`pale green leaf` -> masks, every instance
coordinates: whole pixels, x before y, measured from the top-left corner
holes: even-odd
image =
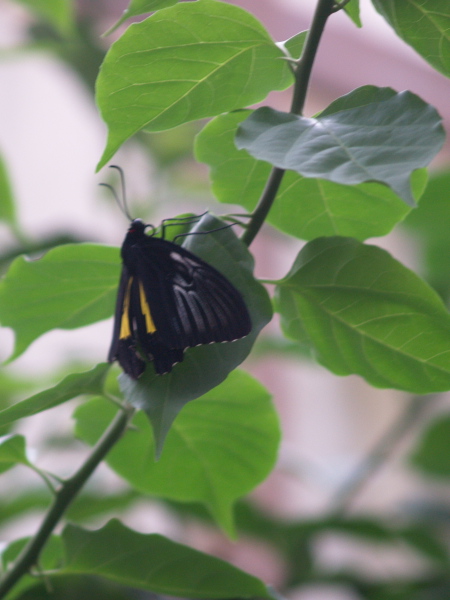
[[[316,118],[306,118],[264,107],[255,111],[240,125],[236,138],[237,148],[246,150],[255,158],[266,161],[277,167],[294,171],[305,177],[321,178],[337,183],[352,185],[365,182],[375,181],[387,185],[407,203],[414,206],[410,180],[411,174],[414,170],[427,166],[441,148],[445,138],[440,117],[435,109],[410,92],[396,93],[389,89],[386,98],[379,99],[383,92],[375,89],[373,102],[361,101],[361,90],[356,90],[338,101],[340,110],[329,108]]]
[[[11,327],[15,333],[15,349],[11,359],[16,358],[36,339],[45,332],[58,328],[71,329],[87,325],[102,319],[108,318],[113,313],[120,270],[119,249],[91,244],[69,244],[54,248],[41,259],[32,261],[23,256],[16,259],[12,264],[6,276],[0,283],[0,321],[3,327]]]

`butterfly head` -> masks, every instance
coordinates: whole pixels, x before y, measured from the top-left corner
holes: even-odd
[[[128,231],[128,233],[133,234],[140,234],[144,233],[147,226],[142,220],[138,218],[139,219],[134,219],[130,224]]]

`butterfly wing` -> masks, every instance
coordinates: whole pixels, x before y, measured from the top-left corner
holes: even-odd
[[[251,320],[242,296],[236,289],[220,272],[187,250],[171,242],[157,238],[148,238],[153,247],[151,251],[141,248],[141,259],[137,261],[137,277],[141,281],[159,337],[169,347],[182,349],[208,343],[233,341],[247,335],[251,329]]]
[[[125,372],[134,378],[138,378],[146,367],[139,354],[154,362],[155,369],[158,374],[169,373],[174,364],[181,361],[186,348],[208,343],[233,341],[247,335],[251,329],[251,320],[242,296],[230,282],[218,271],[184,248],[166,240],[143,235],[138,243],[124,246],[122,254],[124,262],[117,301],[113,340],[109,355],[109,361],[118,360]]]

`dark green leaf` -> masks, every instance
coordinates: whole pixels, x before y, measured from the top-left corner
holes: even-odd
[[[44,577],[27,576],[19,581],[23,591],[17,590],[18,586],[12,589],[12,593],[7,596],[5,600],[80,600],[84,599],[103,600],[136,600],[130,594],[130,589],[110,581],[93,576],[73,575],[62,575],[57,571],[50,573],[45,573]],[[23,579],[26,579],[26,586],[22,585]]]
[[[202,553],[155,534],[147,535],[135,532],[125,527],[117,520],[112,520],[100,530],[89,531],[70,525],[66,527],[62,535],[66,550],[67,562],[64,572],[97,575],[127,586],[173,596],[202,599],[237,598],[272,598],[265,585],[258,579],[217,558]]]
[[[44,333],[56,328],[71,329],[83,326],[109,317],[113,313],[120,270],[119,249],[91,244],[68,245],[56,247],[39,260],[30,261],[25,257],[19,257],[12,264],[6,276],[0,283],[0,321],[2,326],[14,328],[16,336],[15,350],[11,359],[17,357],[37,338]]]
[[[317,354],[319,361],[336,374],[343,375],[354,373],[362,376],[372,385],[379,387],[391,387],[422,394],[450,389],[450,316],[439,297],[426,283],[383,250],[373,246],[365,246],[352,238],[320,238],[307,244],[299,254],[288,276],[279,283],[277,293],[278,307],[282,317],[282,326],[287,335],[309,343]]]
[[[104,381],[108,370],[111,367],[105,363],[101,363],[89,371],[81,373],[69,375],[55,386],[51,388],[36,394],[1,411],[0,412],[0,426],[7,424],[19,419],[33,415],[61,404],[77,396],[85,394],[102,394]]]
[[[7,435],[0,438],[0,473],[3,473],[15,465],[19,464],[30,465],[26,454],[26,448],[25,439],[22,435],[16,434],[14,435]]]
[[[161,459],[155,464],[153,438],[148,421],[143,413],[139,413],[133,421],[138,430],[128,432],[107,457],[108,464],[137,489],[146,493],[185,502],[202,502],[225,530],[232,532],[232,506],[237,498],[247,493],[263,480],[274,466],[280,434],[277,416],[267,392],[259,383],[243,372],[234,371],[222,384],[200,398],[186,405],[174,423],[168,435]],[[77,435],[93,446],[115,413],[115,408],[104,401],[94,400],[77,408],[75,415],[77,422]]]
[[[440,417],[430,424],[423,434],[417,446],[414,450],[411,456],[411,463],[426,474],[446,478],[450,478],[450,455],[449,451],[450,439],[450,415],[447,414]]]
[[[186,350],[183,361],[175,366],[171,373],[161,376],[156,374],[152,365],[148,366],[143,376],[137,381],[121,374],[120,383],[125,397],[135,406],[146,411],[151,420],[157,442],[157,453],[161,450],[164,439],[175,417],[186,403],[206,393],[225,379],[227,375],[247,357],[260,330],[268,323],[272,316],[272,307],[266,290],[252,275],[253,259],[248,250],[238,239],[231,228],[213,231],[223,226],[223,222],[216,219],[211,215],[206,215],[196,226],[192,232],[210,231],[208,235],[191,235],[186,238],[184,246],[215,267],[229,279],[243,295],[252,320],[252,331],[248,336],[235,342],[200,346]]]
[[[255,158],[266,161],[280,168],[292,170],[306,177],[320,178],[347,185],[376,181],[387,185],[407,203],[414,206],[410,182],[411,173],[416,169],[427,166],[441,148],[445,138],[440,117],[435,109],[410,92],[401,92],[397,94],[392,90],[387,91],[388,98],[378,99],[383,90],[374,92],[374,101],[362,104],[354,99],[360,100],[362,90],[356,90],[341,100],[341,109],[336,112],[327,111],[315,118],[306,118],[265,107],[258,109],[239,127],[236,139],[237,148],[246,150]]]
[[[129,27],[125,33],[108,51],[97,81],[97,102],[109,129],[107,146],[98,168],[105,164],[125,140],[143,128],[149,131],[162,131],[193,120],[215,115],[263,100],[270,90],[287,88],[292,81],[292,75],[285,60],[279,60],[284,54],[273,42],[264,28],[253,16],[236,6],[214,0],[199,0],[195,2],[182,2],[156,13],[144,21]]]
[[[321,179],[305,178],[292,171],[287,171],[284,177],[275,202],[268,216],[268,222],[282,231],[299,238],[307,240],[326,235],[347,235],[361,240],[386,234],[412,210],[386,186],[375,183],[364,183],[349,187]],[[251,111],[237,111],[214,118],[197,136],[195,149],[197,159],[209,165],[213,191],[219,201],[243,205],[249,212],[254,209],[263,190],[270,172],[270,165],[265,162],[256,160],[245,151],[235,149],[234,138],[238,125],[249,115]],[[419,198],[426,181],[426,170],[419,170],[413,173],[412,182],[415,197]]]
[[[399,537],[420,553],[426,558],[438,563],[445,565],[448,569],[449,563],[449,554],[445,543],[437,538],[430,530],[422,526],[413,525],[408,527],[404,528],[399,531]]]
[[[411,46],[436,69],[448,77],[450,73],[450,3],[446,0],[413,0],[392,2],[392,0],[372,0],[375,7],[378,11],[394,29],[398,36]]]

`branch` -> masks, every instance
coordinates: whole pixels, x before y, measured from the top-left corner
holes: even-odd
[[[120,410],[93,449],[86,461],[72,477],[66,480],[56,493],[54,500],[47,513],[39,529],[16,560],[11,570],[7,572],[3,580],[0,584],[0,599],[4,597],[20,578],[24,575],[36,564],[41,551],[62,516],[88,479],[99,464],[124,433],[135,411],[131,406],[125,406]]]
[[[290,112],[298,115],[302,114],[314,61],[328,17],[334,12],[334,0],[318,0],[317,6],[309,32],[307,37],[302,55],[294,71],[295,81],[293,97]],[[265,188],[246,230],[242,236],[242,240],[248,247],[256,236],[265,220],[275,199],[285,171],[275,166],[272,170]]]

